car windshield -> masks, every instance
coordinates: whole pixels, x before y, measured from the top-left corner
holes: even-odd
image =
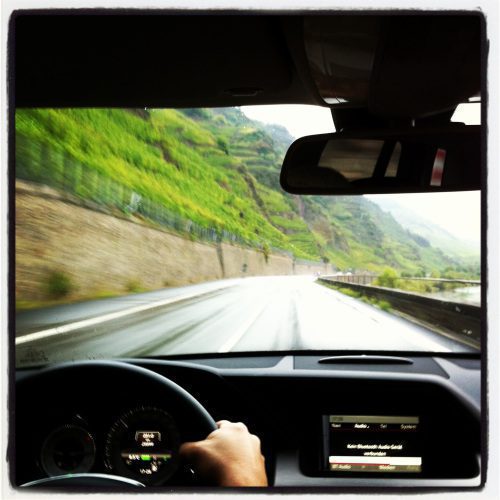
[[[15,209],[16,362],[19,367],[63,360],[277,351],[379,351],[478,352],[480,348],[481,289],[480,264],[480,192],[353,196],[302,196],[285,193],[279,185],[280,168],[288,146],[302,135],[335,131],[328,108],[274,107],[197,109],[20,109],[16,111]]]

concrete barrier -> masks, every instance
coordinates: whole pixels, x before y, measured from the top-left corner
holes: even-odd
[[[356,291],[365,296],[389,303],[392,309],[439,333],[444,334],[473,347],[479,348],[481,333],[481,307],[473,305],[433,298],[414,293],[388,288],[342,282],[332,278],[320,278],[318,282],[338,288],[346,288]]]

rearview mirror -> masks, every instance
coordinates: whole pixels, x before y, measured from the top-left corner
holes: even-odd
[[[295,194],[339,194],[343,195],[389,193],[455,191],[478,190],[481,186],[481,141],[480,126],[467,126],[454,124],[443,128],[414,128],[403,131],[382,130],[384,131],[344,132],[303,137],[292,144],[285,157],[281,172],[280,182],[285,191]]]

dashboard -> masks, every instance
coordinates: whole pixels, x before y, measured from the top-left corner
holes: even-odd
[[[224,357],[196,357],[179,360],[125,359],[115,364],[144,369],[179,385],[195,398],[215,420],[224,419],[243,422],[261,439],[270,485],[276,488],[385,487],[479,487],[481,483],[480,358],[472,355],[436,356],[411,355],[403,357],[382,356],[252,355]],[[41,370],[17,370],[14,483],[20,485],[56,475],[93,473],[119,476],[135,480],[149,487],[191,487],[200,485],[192,470],[178,459],[178,448],[183,441],[201,439],[209,432],[180,402],[134,374],[98,369],[90,365],[85,373],[76,371],[74,376],[53,375],[49,385]]]

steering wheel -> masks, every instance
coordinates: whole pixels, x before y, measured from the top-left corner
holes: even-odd
[[[40,409],[71,406],[70,401],[91,403],[93,407],[105,406],[111,400],[124,400],[129,407],[134,405],[136,400],[161,402],[162,406],[166,406],[185,426],[184,440],[201,440],[217,428],[215,421],[206,410],[191,394],[169,379],[145,368],[118,361],[80,361],[58,364],[20,377],[16,384],[16,451],[22,449],[22,440],[19,434],[25,425],[27,417],[37,415]],[[154,423],[162,418],[162,433],[154,429],[128,429],[133,426],[121,417],[112,429],[114,438],[107,437],[106,446],[113,446],[114,441],[124,442],[123,446],[138,446],[143,454],[133,451],[125,455],[129,468],[124,461],[115,467],[110,466],[112,474],[78,473],[65,474],[48,472],[50,477],[26,483],[21,486],[88,486],[92,487],[107,486],[140,486],[161,484],[176,471],[177,462],[174,456],[180,443],[178,436],[170,439],[170,446],[174,449],[168,453],[154,454],[161,442],[169,438],[168,434],[176,434],[175,425],[169,414],[156,408],[141,407],[142,418]],[[140,468],[141,463],[133,460],[153,460],[149,469]],[[107,458],[119,460],[124,454],[122,449]],[[168,459],[172,471],[166,473]],[[45,446],[53,449],[51,442]],[[18,466],[21,458],[17,455]],[[134,423],[134,414],[130,418]]]

